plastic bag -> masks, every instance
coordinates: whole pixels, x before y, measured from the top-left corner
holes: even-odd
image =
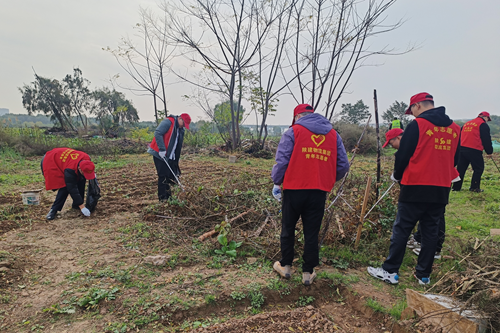
[[[86,207],[87,208],[92,212],[94,211],[97,205],[99,198],[101,197],[100,192],[100,187],[98,183],[97,178],[94,179],[90,180],[89,181],[89,185],[87,190]]]

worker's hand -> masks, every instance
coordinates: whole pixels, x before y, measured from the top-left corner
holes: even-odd
[[[81,209],[82,214],[87,217],[89,217],[91,214],[88,208],[85,207]]]
[[[460,176],[458,176],[450,182],[454,183],[457,182],[461,180]]]
[[[274,185],[273,189],[272,190],[272,194],[275,199],[279,201],[281,201],[282,193],[281,194],[281,189],[279,185]]]
[[[394,177],[394,173],[392,173],[390,177],[390,179],[394,182],[398,182],[398,180]]]
[[[163,159],[166,155],[166,151],[159,151],[159,155],[161,159],[162,158]]]
[[[487,154],[486,157],[492,159],[493,157],[493,155],[491,154]]]

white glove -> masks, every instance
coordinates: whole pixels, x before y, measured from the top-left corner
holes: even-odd
[[[398,180],[394,177],[394,173],[392,173],[390,177],[390,179],[394,182],[398,182]]]
[[[159,155],[161,159],[162,158],[163,159],[166,155],[166,151],[159,151]]]
[[[461,180],[460,176],[458,176],[450,182],[454,183],[457,182]]]
[[[90,217],[91,213],[88,208],[85,207],[81,209],[82,214],[87,217]]]
[[[274,185],[273,189],[272,190],[272,194],[275,199],[279,201],[281,201],[282,194],[281,193],[281,189],[279,185]]]

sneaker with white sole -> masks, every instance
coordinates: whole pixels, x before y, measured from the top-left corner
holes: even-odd
[[[303,272],[303,276],[302,280],[303,284],[307,286],[312,284],[314,280],[317,275],[316,272],[313,271],[313,273],[305,272]]]
[[[273,269],[280,274],[283,278],[288,279],[291,277],[291,266],[289,265],[281,266],[280,262],[278,261],[276,261],[273,266]]]
[[[413,253],[414,253],[418,256],[420,254],[421,248],[415,248],[414,250],[413,248]],[[440,252],[435,252],[434,259],[438,259],[437,260],[441,259],[441,256]]]
[[[418,281],[420,285],[426,285],[430,284],[430,277],[426,277],[420,278],[417,277],[415,273],[414,276]]]
[[[420,248],[421,247],[420,243],[415,240],[413,235],[412,234],[407,242],[407,248],[412,249],[416,248]]]
[[[397,273],[390,273],[386,271],[381,267],[376,268],[374,267],[368,267],[367,270],[370,275],[387,283],[392,284],[398,284],[399,277]]]

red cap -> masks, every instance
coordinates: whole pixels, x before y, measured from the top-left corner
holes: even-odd
[[[490,114],[488,112],[484,111],[482,112],[477,116],[482,117],[487,117],[489,122],[490,120],[491,122]]]
[[[422,92],[411,97],[409,106],[405,113],[406,114],[412,114],[412,112],[410,110],[412,105],[424,101],[433,101],[433,96],[428,93],[424,92]]]
[[[386,131],[385,137],[386,135],[386,141],[382,147],[383,148],[385,148],[389,143],[389,141],[403,134],[403,130],[399,128],[394,128],[396,129],[392,129],[387,132]]]
[[[185,127],[188,129],[189,129],[189,125],[191,122],[191,117],[186,113],[184,113],[179,116],[183,119]]]
[[[96,175],[95,174],[95,167],[94,163],[88,160],[82,160],[79,164],[79,166],[83,173],[83,176],[88,180],[95,179]]]
[[[293,122],[292,120],[292,124],[293,126],[295,122],[295,118],[298,114],[306,112],[313,113],[314,113],[314,109],[308,104],[299,104],[299,105],[295,107],[294,111]]]

